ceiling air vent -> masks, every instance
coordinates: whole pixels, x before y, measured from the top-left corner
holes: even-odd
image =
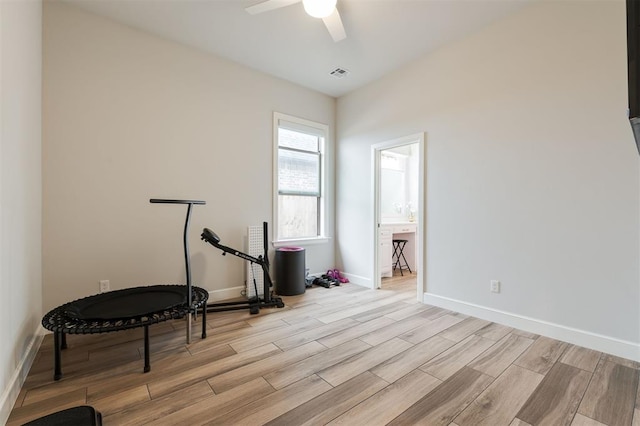
[[[350,72],[350,71],[341,68],[337,68],[330,72],[330,75],[332,75],[332,76],[339,79],[347,76]]]

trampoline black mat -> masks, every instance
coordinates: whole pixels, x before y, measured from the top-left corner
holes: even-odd
[[[130,288],[103,293],[77,300],[64,306],[65,315],[70,318],[82,320],[112,320],[127,319],[187,305],[187,288],[183,286],[156,285]]]

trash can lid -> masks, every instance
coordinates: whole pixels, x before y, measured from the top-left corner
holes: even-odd
[[[305,249],[301,247],[297,247],[291,246],[289,247],[283,247],[277,248],[277,251],[301,251]]]

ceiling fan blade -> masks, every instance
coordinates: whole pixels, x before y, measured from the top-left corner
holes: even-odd
[[[250,14],[253,15],[273,10],[294,4],[299,2],[302,0],[267,0],[260,3],[250,6],[244,9]]]
[[[335,43],[346,38],[346,33],[339,13],[336,7],[330,16],[323,18],[323,21]]]

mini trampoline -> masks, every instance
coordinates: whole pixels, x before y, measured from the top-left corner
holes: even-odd
[[[54,380],[58,380],[62,377],[61,360],[61,349],[66,349],[66,334],[94,334],[120,331],[135,328],[144,327],[144,373],[150,371],[149,338],[148,326],[172,319],[187,318],[187,345],[191,341],[191,314],[196,314],[198,309],[202,308],[202,338],[206,338],[206,306],[209,295],[208,291],[192,285],[191,280],[190,258],[187,238],[191,214],[193,205],[205,205],[204,200],[151,199],[150,203],[173,204],[187,204],[187,209],[183,237],[186,274],[186,285],[153,285],[136,287],[102,293],[75,300],[60,306],[47,313],[42,320],[43,327],[54,333]]]
[[[94,295],[73,301],[57,307],[44,316],[42,322],[43,327],[54,333],[54,380],[58,380],[62,377],[61,364],[61,349],[66,348],[66,334],[94,334],[120,331],[135,328],[144,327],[144,372],[150,371],[149,337],[148,326],[169,320],[182,318],[202,307],[202,338],[206,338],[206,303],[208,299],[208,291],[198,287],[191,287],[192,301],[190,306],[187,301],[189,297],[187,287],[183,285],[154,285],[123,289]]]

